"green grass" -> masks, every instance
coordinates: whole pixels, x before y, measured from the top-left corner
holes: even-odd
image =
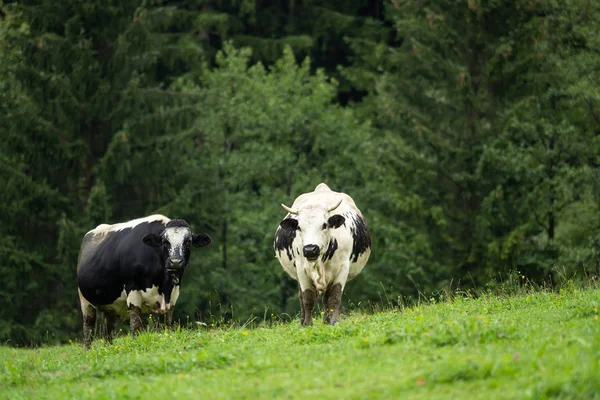
[[[600,289],[573,289],[556,294],[540,291],[513,297],[498,297],[488,295],[475,299],[457,297],[451,301],[371,314],[353,314],[334,327],[317,322],[313,327],[301,328],[298,321],[255,329],[225,328],[146,333],[133,340],[126,336],[120,337],[110,346],[97,340],[90,351],[85,351],[77,344],[35,349],[0,348],[0,398],[62,399],[193,398],[225,399],[258,398],[322,399],[423,398],[459,399],[600,398]]]

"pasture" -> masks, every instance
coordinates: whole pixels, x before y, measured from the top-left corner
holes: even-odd
[[[515,296],[484,295],[476,299],[458,296],[443,302],[430,301],[416,306],[365,314],[357,312],[343,317],[341,323],[333,327],[317,321],[313,327],[300,327],[297,317],[292,323],[280,323],[277,318],[253,328],[242,326],[208,326],[193,330],[165,331],[145,331],[135,341],[123,333],[110,345],[97,339],[89,352],[75,342],[61,346],[30,349],[0,348],[0,399],[102,399],[175,398],[238,399],[244,398],[323,399],[422,398],[456,399],[600,398],[600,289],[571,289],[555,293],[536,291]]]

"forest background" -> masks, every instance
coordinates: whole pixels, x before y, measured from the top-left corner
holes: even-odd
[[[600,3],[594,0],[393,0],[389,1],[235,0],[0,1],[0,341],[12,345],[60,342],[79,335],[80,325],[76,281],[76,259],[83,234],[101,223],[113,223],[155,213],[186,219],[194,229],[212,235],[212,246],[194,251],[174,317],[183,321],[204,321],[209,317],[243,321],[267,313],[295,315],[299,308],[296,285],[283,272],[271,250],[274,232],[285,213],[279,203],[291,204],[295,197],[324,181],[334,190],[349,193],[364,213],[373,237],[373,254],[362,275],[348,285],[343,300],[349,309],[367,304],[400,302],[425,294],[470,287],[491,290],[503,280],[516,278],[551,285],[565,277],[594,278],[600,262]]]

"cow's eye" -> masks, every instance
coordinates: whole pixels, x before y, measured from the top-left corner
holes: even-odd
[[[327,228],[327,224],[325,222],[322,226],[322,230],[325,230]]]

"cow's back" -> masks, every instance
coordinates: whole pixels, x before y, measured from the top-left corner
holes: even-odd
[[[345,193],[332,191],[326,185],[322,184],[315,189],[315,191],[302,194],[297,197],[292,205],[291,209],[297,209],[313,205],[314,206],[324,205],[333,206],[342,198],[343,202],[334,212],[340,214],[349,210],[360,213],[353,199]]]
[[[101,225],[84,236],[78,259],[78,286],[83,296],[91,303],[95,305],[103,305],[110,304],[118,298],[126,286],[132,289],[151,287],[151,281],[161,273],[159,256],[156,249],[146,246],[141,239],[148,233],[160,234],[164,228],[164,222],[157,220],[151,220],[130,224]]]

